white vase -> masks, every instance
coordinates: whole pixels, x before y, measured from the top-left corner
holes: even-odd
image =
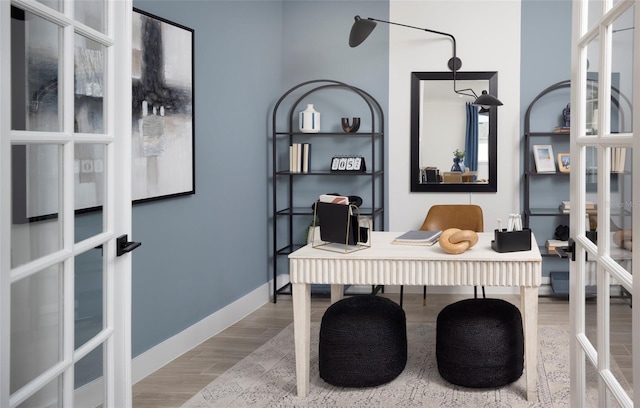
[[[320,113],[315,110],[312,104],[307,104],[307,108],[303,111],[299,112],[299,128],[301,132],[306,133],[318,133],[320,130]]]

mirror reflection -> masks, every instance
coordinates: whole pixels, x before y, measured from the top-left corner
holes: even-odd
[[[497,192],[497,107],[484,107],[471,105],[472,98],[454,94],[453,72],[413,72],[411,90],[411,192]],[[456,89],[471,89],[478,94],[485,90],[497,97],[497,72],[456,72]]]

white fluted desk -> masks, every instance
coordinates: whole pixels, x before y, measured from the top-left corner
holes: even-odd
[[[310,284],[331,284],[331,302],[341,299],[344,284],[363,285],[474,286],[497,286],[520,287],[522,316],[525,341],[525,370],[528,400],[536,400],[537,372],[537,336],[538,288],[541,283],[541,256],[534,236],[532,236],[532,250],[507,253],[498,253],[491,249],[490,243],[494,233],[480,233],[478,244],[462,254],[456,255],[446,254],[438,244],[431,247],[407,245],[395,245],[390,242],[403,232],[371,232],[371,248],[346,254],[323,250],[307,245],[289,255],[293,303],[297,386],[298,396],[307,396],[309,386],[310,334]]]

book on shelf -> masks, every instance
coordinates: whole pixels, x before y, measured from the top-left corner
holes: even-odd
[[[569,213],[571,209],[570,205],[570,201],[562,201],[559,207],[559,210],[564,213]],[[590,213],[594,213],[596,210],[596,204],[592,202],[588,201],[585,204],[585,208],[586,212]]]
[[[309,172],[310,164],[310,143],[294,143],[289,146],[289,166],[290,172],[295,173],[305,173]]]
[[[570,133],[570,127],[558,126],[556,126],[553,131],[555,133]]]
[[[626,148],[622,147],[615,147],[611,149],[611,172],[620,173],[625,171]]]
[[[417,245],[430,246],[436,243],[438,239],[442,232],[441,230],[434,231],[410,230],[395,238],[392,242],[392,244],[409,245]]]
[[[561,247],[568,246],[568,241],[562,240],[552,239],[548,239],[546,242],[546,247],[548,251],[554,251],[556,248]]]

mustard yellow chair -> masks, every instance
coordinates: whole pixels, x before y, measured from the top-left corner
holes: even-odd
[[[477,205],[467,204],[444,204],[440,205],[435,205],[430,208],[422,225],[419,230],[444,230],[448,228],[456,228],[478,232],[483,232],[483,212],[481,207]],[[423,305],[426,304],[426,286],[423,287]],[[402,305],[403,293],[403,286],[400,287],[400,305]],[[474,297],[477,297],[477,288],[474,286]],[[485,296],[484,287],[482,287],[483,297]]]

